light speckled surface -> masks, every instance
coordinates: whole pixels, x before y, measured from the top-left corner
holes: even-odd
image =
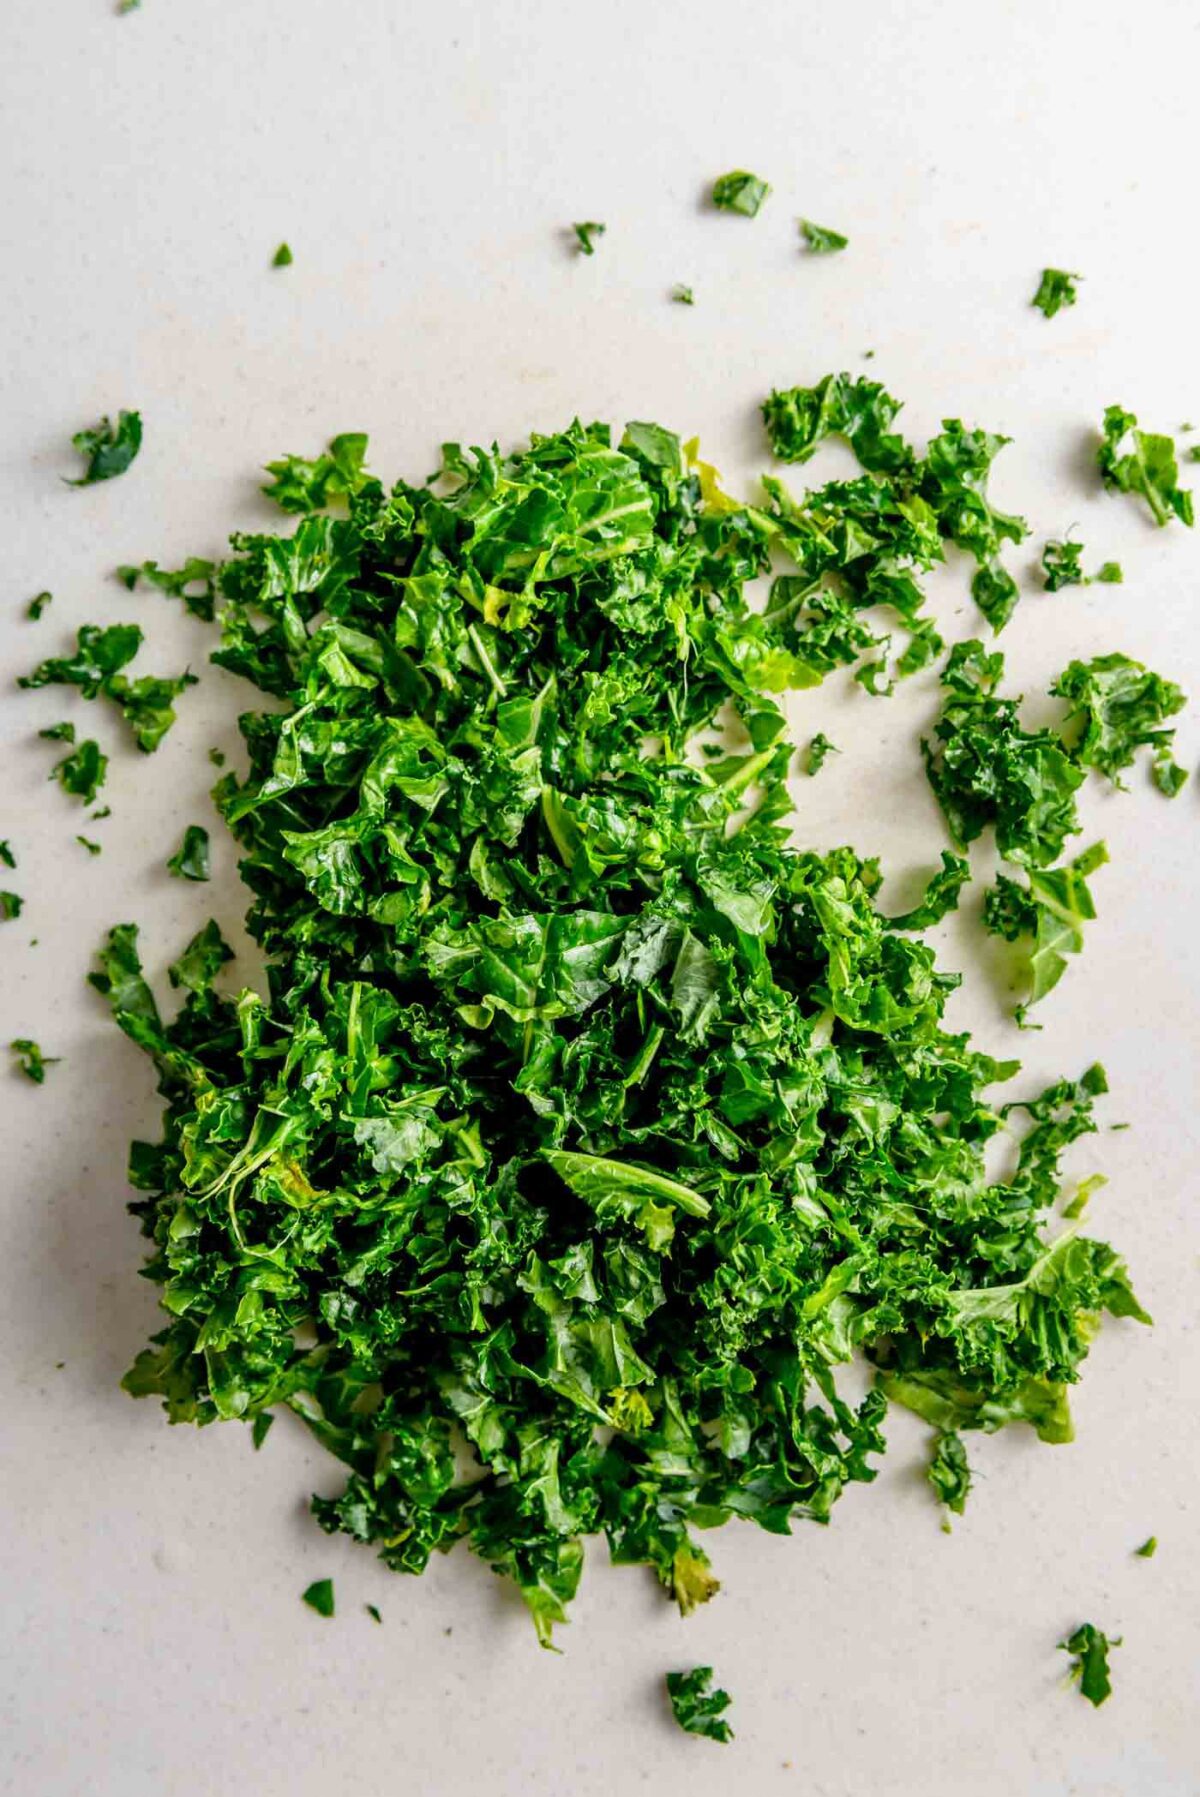
[[[408,1582],[318,1532],[302,1502],[330,1473],[299,1429],[280,1424],[257,1457],[239,1428],[173,1432],[115,1385],[154,1320],[122,1177],[126,1137],[155,1126],[150,1074],[81,983],[93,944],[111,921],[140,918],[156,972],[209,908],[230,926],[240,911],[228,845],[206,892],[167,880],[162,865],[187,820],[209,821],[207,747],[230,743],[248,688],[209,672],[153,763],[123,747],[112,722],[51,691],[14,697],[10,680],[90,618],[142,620],[148,666],[202,665],[205,631],[153,596],[128,596],[106,576],[120,560],[218,550],[226,530],[262,519],[253,471],[274,452],[314,449],[337,428],[368,428],[381,472],[427,473],[442,437],[513,439],[571,416],[654,417],[701,438],[734,487],[763,463],[754,405],[767,387],[866,365],[909,402],[904,424],[919,437],[952,414],[1011,433],[996,491],[1042,538],[1076,523],[1093,560],[1123,559],[1127,585],[1027,598],[1004,641],[1014,682],[1036,692],[1071,653],[1123,647],[1200,691],[1199,542],[1096,492],[1087,445],[1104,404],[1118,399],[1160,429],[1200,416],[1192,189],[1200,17],[1185,0],[991,3],[840,4],[524,0],[511,6],[303,0],[151,0],[122,20],[101,0],[59,0],[6,18],[0,180],[0,492],[4,553],[2,833],[15,842],[25,917],[3,926],[2,1037],[32,1033],[64,1058],[44,1089],[2,1079],[0,1788],[23,1797],[325,1797],[329,1793],[726,1792],[872,1797],[1184,1797],[1200,1788],[1195,1688],[1197,1585],[1196,897],[1198,782],[1169,808],[1138,773],[1128,798],[1088,788],[1085,821],[1111,843],[1087,950],[1019,1048],[971,908],[944,930],[946,963],[972,970],[952,1014],[996,1050],[1025,1052],[1031,1079],[1104,1056],[1115,1088],[1107,1115],[1135,1127],[1082,1144],[1071,1169],[1110,1173],[1093,1218],[1127,1253],[1156,1329],[1107,1328],[1076,1400],[1078,1441],[1053,1451],[1020,1434],[975,1445],[979,1489],[949,1540],[919,1475],[922,1430],[898,1415],[878,1485],[851,1490],[827,1531],[801,1525],[790,1542],[732,1527],[710,1543],[726,1589],[685,1626],[642,1574],[591,1561],[562,1657],[541,1654],[517,1601],[461,1553]],[[799,738],[824,727],[845,752],[800,791],[803,835],[880,852],[904,902],[942,843],[914,743],[935,702],[928,678],[885,705],[838,681],[795,708]],[[114,753],[103,855],[88,859],[35,729],[65,714],[84,719]],[[143,409],[147,446],[128,479],[68,492],[70,431],[123,404]],[[736,1697],[734,1748],[687,1740],[663,1716],[661,1672],[709,1660]],[[1056,1638],[1085,1615],[1123,1635],[1111,1704],[1096,1714],[1064,1689]],[[700,203],[707,178],[740,163],[776,188],[758,221],[712,216]],[[1026,304],[1046,261],[1085,272],[1079,305],[1048,324]],[[794,234],[801,211],[850,234],[843,257],[804,260]],[[580,215],[609,223],[595,258],[572,257],[561,231]],[[947,622],[974,630],[963,567],[938,583]],[[341,1614],[324,1624],[298,1603],[305,1584],[333,1574]],[[19,604],[44,585],[57,595],[41,624],[23,622]],[[294,246],[294,268],[267,267],[281,236]],[[1200,726],[1187,719],[1180,745],[1194,767]],[[668,303],[676,281],[695,287],[694,310]],[[1130,1557],[1153,1530],[1158,1558]]]

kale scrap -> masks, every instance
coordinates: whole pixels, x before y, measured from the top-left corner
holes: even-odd
[[[665,1680],[669,1700],[675,1720],[684,1731],[726,1744],[734,1738],[733,1731],[723,1713],[729,1708],[731,1701],[728,1693],[721,1689],[712,1689],[713,1669],[709,1667],[696,1667],[692,1671],[668,1673]]]
[[[879,866],[844,847],[818,854],[793,847],[784,690],[813,686],[871,640],[859,610],[880,601],[921,630],[918,573],[959,540],[988,560],[1011,529],[982,493],[995,440],[951,426],[920,464],[890,431],[895,402],[836,376],[814,398],[774,396],[799,448],[833,428],[853,437],[882,471],[795,498],[774,482],[762,508],[729,497],[711,467],[656,423],[571,425],[512,454],[448,444],[433,481],[385,485],[367,471],[361,437],[273,465],[276,498],[299,519],[285,535],[239,535],[212,580],[221,638],[212,658],[266,695],[240,722],[249,772],[225,773],[214,790],[251,895],[246,927],[266,958],[265,988],[225,992],[229,947],[210,921],[170,968],[184,1001],[168,1022],[142,969],[134,925],[114,928],[93,978],[123,1030],[153,1059],[165,1105],[160,1142],[134,1142],[129,1165],[165,1324],[123,1382],[179,1422],[245,1421],[288,1407],[343,1466],[343,1490],[312,1502],[320,1526],[373,1545],[389,1568],[416,1573],[459,1540],[518,1586],[546,1646],[577,1591],[587,1537],[602,1533],[615,1562],[648,1564],[685,1615],[718,1589],[699,1535],[736,1515],[783,1535],[797,1517],[826,1521],[845,1486],[873,1479],[889,1397],[948,1433],[1025,1421],[1049,1442],[1070,1438],[1069,1399],[1101,1312],[1143,1320],[1122,1261],[1099,1240],[1048,1233],[1063,1153],[1094,1124],[1100,1069],[999,1109],[991,1089],[1018,1073],[942,1025],[956,977],[876,910]],[[993,822],[1005,851],[1040,869],[1062,850],[1082,773],[1051,732],[1027,733],[994,689],[1003,664],[974,644],[953,653],[930,767],[960,844]],[[1012,1165],[991,1177],[984,1155],[1008,1116],[1024,1119]],[[852,1403],[837,1370],[860,1354],[877,1369],[874,1388]],[[89,640],[77,671],[99,689],[113,673]],[[951,856],[926,906],[940,912],[964,870]],[[765,612],[750,602],[751,584],[783,560]]]

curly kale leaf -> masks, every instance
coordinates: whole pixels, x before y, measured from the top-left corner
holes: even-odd
[[[673,1715],[679,1726],[687,1732],[725,1743],[734,1738],[733,1730],[723,1714],[731,1705],[730,1695],[721,1688],[712,1689],[713,1671],[712,1667],[697,1667],[688,1672],[666,1673],[666,1687]]]
[[[1058,1643],[1058,1647],[1073,1657],[1068,1677],[1078,1686],[1081,1695],[1095,1707],[1099,1707],[1110,1695],[1112,1690],[1108,1659],[1110,1651],[1121,1644],[1120,1638],[1111,1638],[1089,1621],[1078,1626],[1067,1638]]]
[[[1145,499],[1157,525],[1164,526],[1174,517],[1190,527],[1194,520],[1193,492],[1179,486],[1176,447],[1173,439],[1165,435],[1144,432],[1137,428],[1137,417],[1117,405],[1111,405],[1105,410],[1102,440],[1096,454],[1104,485],[1109,489],[1139,495]]]
[[[770,191],[769,185],[754,174],[741,170],[736,170],[715,179],[711,195],[712,203],[716,208],[734,212],[750,217],[756,216]]]
[[[78,431],[72,438],[72,447],[85,459],[86,467],[83,476],[65,483],[74,486],[83,486],[108,480],[125,473],[139,452],[143,434],[142,420],[138,412],[121,410],[115,427],[106,415],[95,427]]]
[[[985,896],[983,917],[986,929],[1013,942],[1028,935],[1034,938],[1029,960],[1031,989],[1022,1010],[1036,1004],[1057,984],[1066,966],[1066,956],[1081,952],[1084,940],[1083,925],[1096,915],[1087,879],[1109,859],[1105,843],[1097,843],[1064,867],[1044,870],[1030,868],[1025,888],[1002,874]]]
[[[1187,698],[1178,686],[1123,654],[1113,653],[1084,662],[1072,661],[1051,687],[1052,694],[1069,702],[1068,723],[1082,724],[1082,732],[1069,751],[1080,767],[1095,768],[1120,788],[1119,773],[1132,764],[1140,747],[1153,749],[1153,778],[1161,790],[1173,797],[1187,776],[1174,762],[1171,751],[1175,728],[1164,728],[1165,721],[1183,709]]]
[[[1060,269],[1044,268],[1039,285],[1031,304],[1041,310],[1048,320],[1063,308],[1076,304],[1077,294],[1075,283],[1083,277]]]

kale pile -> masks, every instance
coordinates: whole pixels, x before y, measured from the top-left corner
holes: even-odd
[[[365,439],[346,435],[317,460],[277,462],[271,493],[298,521],[290,535],[234,537],[232,559],[201,574],[222,630],[214,661],[248,678],[272,704],[241,719],[250,774],[222,777],[215,796],[240,849],[269,990],[225,997],[214,982],[231,953],[210,922],[170,968],[183,1005],[167,1024],[140,969],[134,926],[115,928],[93,981],[156,1065],[165,1106],[162,1142],[133,1144],[130,1173],[169,1323],[124,1381],[180,1422],[251,1421],[288,1406],[346,1468],[341,1495],[313,1500],[319,1523],[375,1546],[388,1566],[413,1573],[460,1539],[520,1587],[544,1644],[577,1590],[586,1536],[603,1531],[615,1561],[648,1563],[685,1614],[718,1588],[697,1535],[737,1515],[783,1535],[797,1516],[824,1521],[847,1483],[871,1480],[889,1399],[934,1424],[947,1503],[970,1482],[957,1431],[1026,1421],[1048,1442],[1070,1438],[1069,1396],[1100,1312],[1145,1319],[1114,1250],[1069,1226],[1050,1231],[1062,1150],[1092,1129],[1102,1069],[1007,1105],[992,1090],[1017,1073],[942,1027],[943,1005],[958,982],[914,934],[955,903],[967,863],[949,854],[925,906],[890,922],[875,909],[879,867],[848,849],[809,854],[789,844],[791,747],[778,694],[881,650],[863,612],[889,605],[910,636],[899,666],[867,677],[875,691],[941,651],[916,578],[954,541],[975,554],[979,597],[1008,604],[999,549],[1025,532],[986,500],[986,471],[1002,440],[951,422],[920,459],[890,430],[896,404],[872,384],[833,376],[819,388],[773,395],[766,412],[775,444],[799,461],[830,431],[849,438],[866,471],[797,499],[770,477],[762,509],[729,499],[706,464],[661,426],[573,426],[510,456],[450,445],[432,482],[386,488],[365,470]],[[1034,869],[1061,850],[1080,773],[1061,747],[1034,734],[1032,760],[974,645],[953,666],[953,719],[928,753],[961,842],[988,823],[1038,847]],[[983,716],[1008,757],[991,792],[973,756]],[[838,1392],[837,1369],[862,1353],[877,1375],[857,1406]],[[988,1180],[984,1150],[1009,1121],[1019,1124],[1002,1178]],[[764,611],[747,592],[785,556]]]

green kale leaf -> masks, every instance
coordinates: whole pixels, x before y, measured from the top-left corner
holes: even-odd
[[[1060,269],[1044,268],[1039,285],[1031,304],[1041,310],[1047,319],[1052,318],[1061,308],[1075,305],[1077,297],[1075,282],[1083,277]]]
[[[1123,654],[1113,653],[1084,662],[1073,661],[1056,680],[1050,691],[1070,704],[1068,725],[1075,724],[1077,738],[1068,751],[1080,767],[1096,769],[1120,788],[1119,773],[1132,764],[1140,747],[1152,748],[1154,781],[1169,797],[1178,791],[1187,775],[1173,761],[1174,728],[1164,728],[1165,721],[1182,710],[1187,701],[1182,689]]]
[[[723,1714],[732,1703],[728,1693],[719,1688],[712,1689],[713,1671],[712,1667],[697,1667],[688,1672],[666,1673],[666,1688],[674,1717],[681,1729],[725,1744],[734,1738],[733,1731]]]
[[[187,825],[179,848],[168,860],[167,865],[169,872],[177,877],[196,882],[208,881],[211,877],[210,858],[210,841],[208,831],[201,826]]]
[[[1098,1708],[1109,1697],[1112,1688],[1108,1660],[1109,1651],[1121,1644],[1120,1638],[1110,1638],[1093,1624],[1086,1622],[1078,1626],[1065,1640],[1058,1643],[1059,1648],[1073,1657],[1068,1677],[1078,1685],[1081,1695]]]
[[[736,169],[716,179],[712,189],[712,204],[719,209],[731,211],[750,217],[756,216],[770,191],[769,185],[754,174]]]
[[[802,218],[799,222],[800,233],[807,247],[812,253],[821,254],[833,253],[846,248],[849,241],[847,237],[833,230],[818,225],[807,219]]]
[[[115,427],[106,415],[97,426],[77,432],[72,438],[72,445],[87,463],[83,476],[65,483],[74,486],[90,485],[116,477],[126,472],[140,450],[143,432],[140,413],[121,410]]]
[[[45,1056],[37,1042],[27,1038],[19,1038],[10,1042],[10,1049],[16,1057],[20,1070],[28,1079],[37,1084],[44,1084],[46,1068],[59,1062],[60,1057]]]
[[[1179,486],[1175,442],[1166,435],[1147,433],[1137,428],[1137,417],[1115,404],[1105,410],[1103,434],[1097,453],[1103,483],[1108,489],[1140,495],[1145,499],[1157,525],[1164,526],[1174,516],[1190,528],[1194,520],[1193,492]]]

